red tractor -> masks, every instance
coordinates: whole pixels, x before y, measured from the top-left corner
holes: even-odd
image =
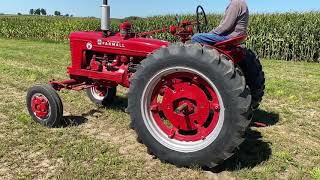
[[[75,32],[70,34],[70,42],[72,58],[72,65],[67,68],[70,76],[70,80],[58,81],[50,81],[49,85],[37,85],[31,88],[27,95],[27,105],[29,113],[36,122],[48,127],[59,126],[63,119],[63,108],[61,100],[56,92],[63,89],[72,90],[86,90],[89,97],[94,103],[105,105],[111,102],[116,95],[117,87],[119,85],[129,88],[127,110],[131,117],[131,125],[135,130],[141,142],[147,146],[150,152],[163,161],[172,163],[178,166],[189,166],[214,167],[233,155],[235,150],[244,140],[244,134],[252,118],[252,110],[258,107],[264,92],[264,74],[260,63],[253,52],[244,48],[241,44],[246,40],[245,36],[239,37],[212,45],[191,44],[187,42],[193,34],[195,25],[199,33],[207,24],[207,18],[201,5],[197,9],[197,21],[178,21],[178,25],[149,32],[137,33],[131,32],[131,24],[127,21],[120,26],[120,32],[114,33],[109,30],[110,18],[110,7],[107,0],[104,0],[102,7],[101,32]],[[145,37],[154,33],[167,31],[171,33],[181,40],[181,42],[170,44],[169,42]]]

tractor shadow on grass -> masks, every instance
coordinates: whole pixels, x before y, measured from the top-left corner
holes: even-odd
[[[270,158],[272,154],[271,143],[263,141],[263,137],[259,131],[249,128],[245,134],[245,141],[241,144],[239,148],[234,155],[234,156],[227,160],[222,164],[214,168],[209,170],[215,173],[219,173],[223,171],[236,171],[242,169],[253,168],[258,165],[266,161]],[[253,122],[257,122],[265,124],[267,126],[271,126],[276,124],[279,120],[279,114],[273,112],[269,112],[259,109],[254,112],[251,127],[256,127]]]
[[[127,98],[123,97],[117,97],[112,103],[104,106],[99,106],[95,109],[93,109],[89,111],[82,114],[80,115],[82,116],[65,116],[63,117],[63,121],[60,127],[63,128],[71,127],[75,126],[79,126],[88,122],[90,118],[91,117],[98,118],[100,114],[104,113],[103,109],[109,109],[117,111],[125,112],[125,111],[127,107]]]
[[[277,123],[278,123],[280,117],[278,113],[270,112],[268,112],[264,110],[259,109],[257,110],[253,113],[253,117],[252,121],[253,123],[255,122],[262,123],[268,126],[271,126],[276,124]],[[254,126],[254,125],[255,124],[251,125]]]
[[[68,127],[79,126],[83,124],[88,122],[90,120],[87,118],[92,117],[99,117],[99,114],[101,114],[104,112],[99,109],[93,109],[89,111],[85,113],[84,113],[80,116],[64,116],[63,119],[62,127],[64,128]]]
[[[262,140],[262,136],[260,132],[250,129],[245,133],[246,140],[241,144],[239,148],[234,155],[229,159],[224,162],[220,165],[214,168],[208,170],[215,173],[219,173],[225,171],[236,171],[249,168],[250,169],[266,161],[271,157],[272,151],[271,147],[270,146],[271,142],[266,142]]]
[[[79,126],[89,121],[88,120],[85,116],[64,116],[63,119],[63,123],[62,121],[61,127],[64,128],[76,126]]]
[[[104,106],[104,108],[113,110],[118,111],[126,112],[126,109],[128,105],[128,99],[127,97],[117,96],[112,103],[109,104]]]

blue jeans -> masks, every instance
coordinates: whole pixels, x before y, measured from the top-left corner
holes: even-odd
[[[199,34],[195,34],[192,38],[192,42],[195,43],[199,43],[204,44],[213,45],[218,42],[224,41],[230,39],[228,36],[222,36],[217,34],[211,33],[197,33]]]

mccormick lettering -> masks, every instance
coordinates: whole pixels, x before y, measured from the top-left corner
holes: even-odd
[[[100,39],[98,40],[97,41],[98,46],[99,45],[107,46],[118,47],[123,48],[126,46],[122,43],[117,41],[104,41]]]

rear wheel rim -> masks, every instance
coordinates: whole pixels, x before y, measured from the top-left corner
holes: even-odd
[[[217,137],[222,129],[224,118],[224,105],[220,93],[212,81],[206,76],[195,69],[184,67],[173,67],[162,70],[151,78],[143,92],[141,102],[141,111],[144,123],[151,134],[158,142],[170,149],[180,152],[193,152],[201,150],[210,145]]]
[[[91,87],[90,90],[91,93],[94,98],[100,101],[103,101],[108,92],[108,89],[104,89],[94,86],[95,87]]]
[[[43,94],[39,93],[35,94],[31,97],[31,109],[33,113],[36,117],[37,118],[41,121],[45,121],[46,120],[50,117],[51,113],[51,107],[49,101]]]

